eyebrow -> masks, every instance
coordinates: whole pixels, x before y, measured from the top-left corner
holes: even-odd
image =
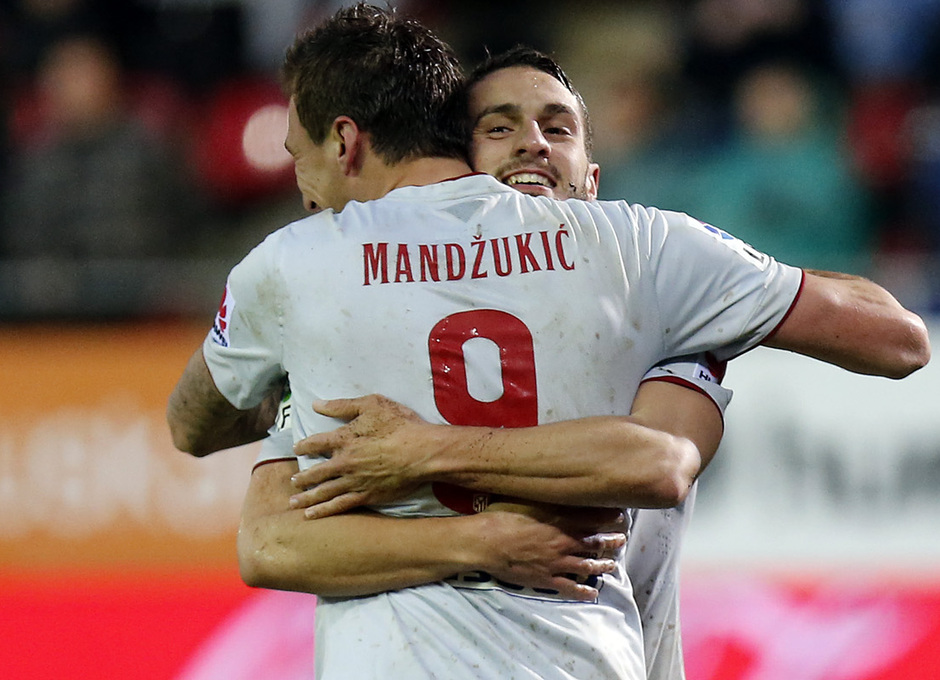
[[[505,103],[484,108],[476,118],[475,123],[477,123],[485,117],[490,115],[499,114],[510,116],[520,117],[523,109],[520,105],[509,103]],[[549,103],[544,106],[540,112],[540,116],[549,115],[571,115],[578,121],[578,117],[576,111],[566,105],[559,103]]]
[[[475,119],[475,124],[487,116],[497,114],[518,117],[521,113],[521,107],[515,104],[505,103],[503,104],[495,105],[484,108]]]

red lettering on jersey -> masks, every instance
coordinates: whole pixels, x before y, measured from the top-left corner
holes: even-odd
[[[437,244],[430,245],[422,244],[419,247],[419,256],[421,276],[420,280],[423,282],[428,281],[428,276],[435,282],[440,282],[438,248]]]
[[[453,425],[476,425],[494,427],[525,427],[538,425],[538,402],[534,344],[531,332],[521,319],[505,312],[489,309],[463,311],[449,316],[437,323],[429,334],[428,341],[435,404],[444,420]],[[502,389],[502,395],[494,401],[481,401],[470,394],[467,378],[468,369],[463,350],[465,342],[475,338],[486,338],[498,346]],[[431,488],[440,502],[451,509],[464,514],[483,511],[491,500],[488,495],[448,484],[434,483]]]
[[[530,232],[525,234],[516,234],[515,237],[516,246],[521,268],[521,273],[528,273],[531,265],[532,270],[537,271],[541,269],[537,260],[529,245],[533,236]]]
[[[501,427],[526,427],[538,424],[537,386],[533,336],[528,328],[519,318],[499,310],[482,309],[456,313],[445,318],[436,324],[429,335],[429,347],[435,403],[441,416],[450,424]],[[468,388],[466,363],[463,348],[465,343],[472,338],[487,338],[499,347],[502,395],[494,401],[480,401],[471,395]]]
[[[549,233],[547,231],[539,232],[541,239],[544,253],[546,260],[546,269],[552,271],[555,269],[553,261],[549,237]]]
[[[486,278],[489,274],[481,268],[486,244],[484,241],[474,241],[469,245],[476,250],[473,267],[471,275],[472,279]]]
[[[468,243],[422,244],[397,243],[393,273],[389,271],[389,243],[363,243],[363,285],[368,286],[373,284],[456,281],[466,278],[477,279],[488,278],[490,270],[500,277],[544,271],[556,271],[556,262],[562,269],[570,271],[576,268],[576,258],[569,257],[567,240],[572,236],[562,223],[552,239],[551,231],[527,232],[485,240],[477,235]],[[413,262],[417,256],[420,272],[415,274]],[[442,265],[446,272],[446,278],[442,278]]]
[[[562,236],[569,237],[570,239],[570,236],[564,227],[565,225],[561,223],[560,230],[556,234],[555,242],[556,248],[556,252],[559,262],[564,269],[569,271],[575,268],[574,262],[569,263],[566,258],[562,240]]]
[[[491,240],[495,269],[498,276],[503,277],[508,276],[512,271],[512,264],[509,241],[508,237],[501,237],[503,238]],[[504,269],[499,248],[499,242],[502,242],[506,261],[506,265]]]
[[[389,283],[388,272],[387,251],[388,243],[382,243],[374,244],[368,243],[363,245],[364,277],[364,285],[367,286],[371,284],[371,280],[380,277],[380,283]]]
[[[406,244],[399,244],[396,261],[396,268],[395,283],[401,283],[403,276],[407,282],[414,282],[414,278],[411,269],[410,255]]]
[[[457,280],[462,279],[466,271],[466,257],[463,249],[459,244],[449,243],[445,245],[445,257],[447,272],[447,280]]]

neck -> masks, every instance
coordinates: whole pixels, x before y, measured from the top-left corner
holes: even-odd
[[[372,177],[364,184],[374,187],[371,198],[376,198],[385,194],[394,189],[406,186],[422,186],[436,183],[474,172],[466,162],[459,159],[432,157],[426,157],[402,162],[389,167],[377,161],[378,167],[373,167]],[[364,173],[363,179],[367,178]]]

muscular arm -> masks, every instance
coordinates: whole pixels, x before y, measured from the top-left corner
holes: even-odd
[[[571,599],[592,599],[597,592],[556,574],[597,574],[609,566],[607,562],[574,557],[571,553],[587,550],[605,555],[620,546],[621,537],[608,534],[571,542],[597,530],[596,517],[586,516],[577,531],[560,532],[557,528],[511,512],[494,512],[454,518],[397,519],[359,511],[307,520],[302,509],[288,509],[288,497],[296,490],[290,479],[299,469],[294,461],[262,464],[253,474],[243,511],[239,537],[239,560],[244,581],[254,586],[312,592],[328,596],[363,595],[437,581],[459,571],[484,570],[506,581],[558,590]],[[711,459],[721,436],[721,414],[712,401],[691,389],[666,382],[644,382],[634,404],[633,418],[648,425],[666,428],[697,443],[706,462]],[[505,504],[516,511],[542,517],[552,514],[552,508]],[[573,509],[555,508],[558,514],[579,514]],[[582,442],[575,459],[587,457]]]
[[[293,489],[290,478],[298,469],[295,461],[278,461],[259,466],[253,473],[244,504],[238,538],[238,557],[243,580],[250,586],[316,593],[325,596],[358,596],[435,582],[462,571],[484,570],[508,582],[555,589],[570,599],[594,600],[597,591],[558,574],[593,575],[610,572],[615,565],[610,559],[592,559],[575,556],[580,552],[610,553],[623,545],[623,534],[584,536],[511,512],[496,512],[457,517],[405,519],[384,517],[370,512],[359,511],[310,521],[300,511],[288,509],[288,498]]]
[[[766,346],[790,350],[835,364],[854,372],[899,379],[926,365],[930,357],[930,346],[926,328],[921,318],[904,308],[893,296],[875,283],[858,277],[830,272],[806,271],[802,291],[790,314],[777,331],[764,342]]]
[[[721,413],[710,399],[692,389],[666,382],[651,381],[642,385],[631,417],[592,417],[529,428],[454,427],[429,424],[404,407],[376,395],[352,400],[337,400],[317,407],[324,413],[354,420],[338,430],[306,439],[295,447],[298,453],[331,454],[331,458],[295,475],[295,485],[308,489],[295,495],[294,505],[308,507],[309,517],[321,517],[364,505],[395,499],[419,482],[436,481],[499,494],[550,503],[602,507],[671,507],[684,499],[703,462],[712,456],[722,433]]]
[[[167,407],[167,418],[174,445],[180,450],[198,456],[203,456],[215,451],[248,443],[263,438],[275,420],[280,393],[272,393],[255,408],[247,410],[236,409],[218,390],[209,371],[200,348],[191,357],[182,375],[170,396]]]

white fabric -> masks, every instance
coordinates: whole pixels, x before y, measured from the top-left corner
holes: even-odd
[[[630,538],[624,552],[625,569],[633,584],[635,599],[641,619],[648,680],[681,680],[685,678],[679,606],[680,598],[680,562],[682,542],[692,516],[698,485],[696,480],[684,501],[674,508],[660,509],[635,509],[631,511],[632,524]],[[707,360],[701,356],[679,358],[654,367],[644,376],[644,380],[666,380],[683,382],[710,397],[723,415],[732,397],[732,391],[720,385],[720,377],[715,375]]]
[[[203,347],[215,384],[237,408],[250,407],[288,373],[294,395],[293,440],[334,428],[338,423],[312,412],[312,401],[378,392],[409,405],[428,421],[517,427],[592,415],[627,413],[646,369],[666,358],[710,350],[723,359],[755,346],[784,318],[799,288],[802,274],[685,215],[618,203],[563,202],[526,196],[486,176],[477,175],[425,187],[403,187],[374,202],[349,204],[342,213],[322,212],[274,233],[230,273],[225,305]],[[473,590],[462,580],[364,598],[320,600],[316,640],[318,677],[434,677],[645,678],[642,642],[630,583],[622,569],[604,578],[599,603],[583,604],[515,595],[505,589]],[[408,502],[376,509],[391,515],[454,514],[428,486]]]

